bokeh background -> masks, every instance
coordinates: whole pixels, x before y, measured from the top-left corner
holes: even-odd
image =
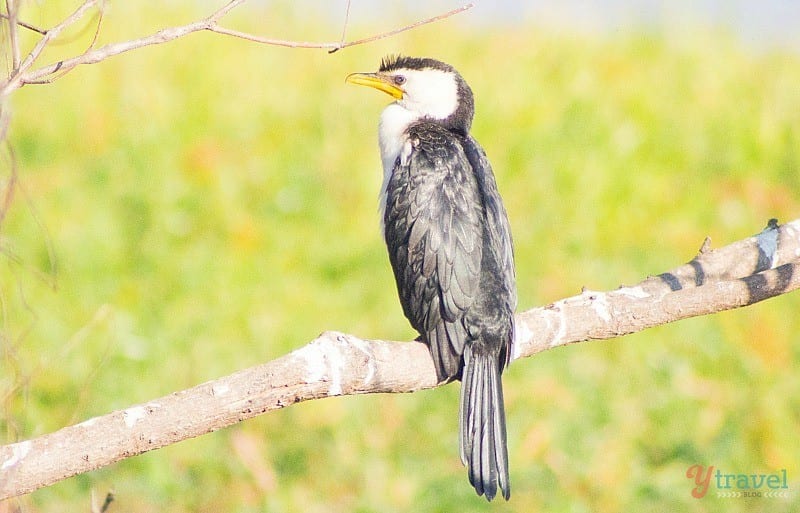
[[[331,328],[373,338],[404,340],[415,336],[402,315],[378,226],[377,195],[381,179],[375,126],[386,95],[343,83],[348,72],[374,70],[385,53],[429,55],[452,63],[469,80],[478,101],[473,133],[489,152],[515,236],[521,309],[542,305],[589,288],[605,291],[667,270],[691,259],[707,235],[717,247],[756,233],[773,217],[787,222],[800,214],[800,54],[791,31],[777,30],[791,21],[792,3],[768,2],[775,24],[762,30],[738,10],[677,8],[624,11],[625,2],[550,5],[483,2],[472,12],[380,41],[335,52],[276,48],[211,34],[198,34],[77,69],[50,85],[26,86],[11,97],[10,142],[17,159],[20,188],[0,228],[0,295],[2,334],[0,435],[3,443],[22,440],[279,357]],[[619,339],[568,346],[513,363],[505,378],[513,490],[511,502],[488,505],[470,487],[457,455],[458,384],[414,394],[334,398],[302,404],[74,478],[1,505],[8,512],[88,511],[91,493],[116,492],[110,512],[215,512],[676,511],[797,511],[800,506],[800,297],[796,292],[738,311],[683,321]],[[255,1],[229,16],[229,27],[295,40],[338,40],[346,3],[304,0],[292,3]],[[213,2],[110,3],[100,35],[101,44],[143,35],[207,15]],[[686,472],[692,464],[712,465],[726,473],[774,473],[787,469],[790,498],[719,498],[713,485],[705,499],[694,499]],[[353,2],[347,37],[365,37],[459,6],[451,2],[401,4]],[[93,36],[88,21],[58,39],[41,63],[80,52]],[[23,19],[46,27],[76,7],[73,2],[26,3]]]

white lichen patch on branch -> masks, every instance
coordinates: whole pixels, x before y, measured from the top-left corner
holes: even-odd
[[[28,440],[10,445],[11,451],[11,456],[0,466],[0,470],[5,470],[14,466],[27,456],[32,446],[32,442]]]
[[[526,357],[541,351],[563,345],[567,336],[568,328],[568,300],[564,299],[553,303],[545,307],[536,308],[517,315],[517,321],[514,327],[514,340],[512,346],[512,360]]]
[[[305,375],[304,382],[308,384],[321,382],[326,376],[326,364],[323,352],[320,347],[321,342],[319,338],[300,348],[295,350],[293,354],[305,362]]]
[[[592,309],[598,316],[602,320],[607,323],[612,320],[607,294],[603,292],[592,292],[589,296],[590,304]]]
[[[123,418],[125,423],[128,428],[132,428],[138,421],[144,419],[146,416],[146,409],[142,406],[136,406],[123,411]]]
[[[330,396],[341,395],[343,391],[342,386],[342,378],[343,368],[346,362],[343,351],[348,345],[340,342],[340,334],[332,332],[326,332],[310,343],[294,352],[294,354],[306,363],[306,371],[304,381],[308,384],[328,381],[329,385],[327,394]]]
[[[636,286],[632,287],[622,287],[610,293],[638,299],[644,299],[650,297],[650,294],[644,291],[644,289],[640,286]]]
[[[556,314],[557,326],[556,332],[551,341],[550,344],[551,347],[555,347],[561,344],[565,337],[567,332],[567,318],[563,307],[558,307],[554,314]]]
[[[550,348],[559,346],[566,335],[567,323],[567,319],[564,308],[565,300],[561,300],[543,309],[545,322],[546,322],[548,330],[556,331],[548,344]],[[551,327],[555,324],[555,328]]]
[[[331,379],[330,386],[328,392],[328,396],[337,396],[342,394],[342,375],[346,360],[343,353],[343,349],[348,345],[342,343],[343,335],[337,334],[333,341],[325,344],[326,349],[325,356],[328,361],[328,367],[330,371]]]
[[[123,419],[127,428],[133,428],[139,421],[144,419],[149,413],[156,409],[161,407],[161,403],[151,402],[153,403],[148,403],[142,406],[134,406],[123,411]]]
[[[214,397],[223,397],[227,395],[230,391],[230,386],[225,383],[221,383],[217,384],[213,384],[211,388],[211,392]]]
[[[378,364],[372,346],[366,341],[354,336],[334,331],[329,331],[322,334],[310,343],[303,347],[294,351],[294,355],[302,360],[305,364],[304,383],[328,383],[327,396],[336,396],[345,394],[344,383],[347,376],[360,375],[361,370],[353,367],[359,367],[355,352],[363,353],[366,367],[362,382],[366,385],[373,383],[378,371]]]

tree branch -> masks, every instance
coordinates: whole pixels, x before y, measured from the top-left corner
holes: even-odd
[[[14,69],[6,81],[0,83],[0,102],[2,102],[6,96],[16,89],[24,85],[27,70],[34,64],[48,45],[64,30],[78,21],[92,8],[97,4],[98,0],[86,0],[82,5],[60,23],[45,32],[45,33],[26,57],[19,66],[15,66]]]
[[[326,332],[305,346],[281,358],[149,402],[95,418],[34,439],[0,447],[0,500],[29,492],[67,478],[139,454],[226,427],[246,419],[300,402],[324,397],[355,394],[412,392],[438,386],[431,358],[424,344],[367,340],[337,332]],[[518,314],[514,358],[521,358],[562,345],[594,339],[608,339],[687,318],[745,306],[800,288],[800,219],[779,226],[773,219],[760,234],[716,250],[709,250],[707,240],[699,255],[686,264],[633,286],[607,292],[588,292]]]
[[[580,295],[558,301],[545,307],[531,309],[518,315],[519,342],[515,348],[515,358],[529,356],[557,346],[594,339],[609,339],[695,316],[707,315],[756,303],[797,289],[800,284],[800,218],[780,226],[773,218],[764,230],[758,234],[716,250],[709,249],[710,241],[705,239],[698,255],[689,262],[670,271],[648,278],[637,285],[608,292],[583,291]]]
[[[472,8],[474,4],[470,3],[454,10],[389,31],[353,41],[316,42],[283,40],[264,37],[219,26],[219,21],[237,7],[243,4],[246,0],[232,0],[205,18],[185,25],[163,29],[151,35],[132,40],[109,44],[96,49],[91,45],[89,49],[80,55],[53,63],[34,70],[30,70],[45,48],[66,28],[80,20],[87,12],[98,4],[99,0],[86,0],[79,8],[59,24],[45,32],[43,36],[25,59],[4,82],[0,82],[0,99],[27,84],[41,84],[50,82],[80,65],[97,63],[113,56],[150,45],[162,44],[199,31],[207,31],[268,45],[296,48],[310,48],[336,50],[379,40],[430,23],[444,19]],[[9,12],[10,25],[16,27],[15,17]]]

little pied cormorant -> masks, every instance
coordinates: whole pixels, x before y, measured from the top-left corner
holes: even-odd
[[[380,114],[379,139],[384,175],[380,198],[383,231],[403,311],[430,351],[440,383],[461,378],[460,423],[460,449],[462,462],[468,467],[469,478],[477,493],[492,501],[499,487],[507,500],[510,494],[506,432],[501,374],[511,358],[514,333],[513,314],[517,303],[511,234],[507,217],[485,151],[469,133],[474,113],[473,91],[452,66],[434,59],[398,56],[384,59],[377,73],[357,73],[347,76],[347,82],[374,87],[396,99]]]

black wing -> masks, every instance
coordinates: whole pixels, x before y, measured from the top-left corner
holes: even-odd
[[[513,316],[517,306],[517,297],[512,235],[506,211],[502,202],[490,164],[482,147],[470,135],[464,139],[463,146],[468,160],[475,171],[479,189],[482,194],[481,200],[485,210],[486,221],[484,225],[485,247],[490,254],[484,255],[483,293],[491,295],[487,298],[492,304],[491,311],[484,310],[479,314],[484,316],[485,321],[492,318],[508,326],[507,346],[502,354],[505,358],[504,364],[508,364],[512,355],[512,348],[514,335]],[[485,283],[488,279],[492,283]]]
[[[408,129],[411,146],[410,154],[399,157],[387,186],[384,234],[404,313],[430,349],[440,381],[460,377],[464,344],[469,336],[464,315],[475,300],[481,272],[483,228],[483,208],[479,185],[459,137],[435,123],[419,122]]]

